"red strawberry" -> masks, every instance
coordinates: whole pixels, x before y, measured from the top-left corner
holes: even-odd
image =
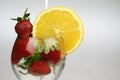
[[[17,38],[13,47],[12,56],[11,55],[12,62],[13,64],[17,64],[19,61],[23,56],[22,54],[26,47],[26,45],[29,40],[29,38],[23,39],[21,39]]]
[[[12,56],[12,62],[13,64],[17,64],[21,58],[24,58],[29,56],[33,54],[35,50],[34,46],[34,42],[37,40],[34,38],[17,38],[13,47]]]
[[[11,60],[12,64],[17,64],[20,60],[22,58],[21,54],[20,54],[18,49],[15,47],[17,45],[14,45],[12,52]]]
[[[50,73],[51,71],[51,70],[47,64],[48,63],[46,63],[42,60],[37,60],[39,61],[32,62],[32,63],[29,68],[29,72],[34,75],[45,75]]]
[[[29,36],[31,36],[32,28],[32,24],[30,22],[28,16],[29,18],[30,13],[27,13],[27,8],[24,13],[23,17],[17,17],[17,19],[11,19],[13,20],[17,20],[18,22],[15,27],[15,30],[18,35],[18,37],[15,42],[12,53],[12,62],[13,64],[17,64],[21,58],[26,57],[32,54],[32,52],[31,52],[27,49],[26,48],[28,44],[28,41],[32,41],[30,40],[32,39],[29,40]]]
[[[61,57],[60,52],[61,51],[57,50],[52,51],[52,50],[47,54],[43,53],[41,54],[42,58],[46,60],[48,62],[52,62],[50,63],[57,64],[60,60],[60,55]]]
[[[27,13],[27,8],[24,13],[23,17],[17,17],[17,19],[12,18],[12,20],[17,20],[18,22],[15,27],[15,30],[19,37],[20,38],[29,38],[27,37],[31,36],[32,28],[33,27],[31,23],[31,21],[30,23],[28,16],[29,18],[30,13]]]
[[[16,32],[20,38],[28,38],[30,35],[32,31],[32,25],[29,20],[23,20],[21,21],[20,21],[16,24],[15,29]]]
[[[33,44],[36,40],[33,38],[23,38],[25,39],[21,38],[17,38],[14,45],[12,53],[12,62],[13,64],[17,64],[21,58],[27,57],[33,54],[35,49],[34,48]]]

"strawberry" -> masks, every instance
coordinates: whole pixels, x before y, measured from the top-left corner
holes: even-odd
[[[41,54],[42,58],[46,60],[48,62],[52,62],[50,63],[57,64],[60,60],[60,55],[61,57],[60,52],[59,50],[53,50],[55,51],[49,50],[51,51],[47,54],[43,53]]]
[[[28,70],[29,70],[30,73],[34,75],[45,75],[50,73],[51,71],[51,70],[47,64],[47,63],[42,60],[37,60],[39,61],[33,61]]]
[[[29,18],[30,13],[27,13],[27,8],[24,13],[23,17],[17,17],[17,19],[12,18],[12,20],[17,20],[18,22],[15,26],[15,30],[19,37],[20,38],[29,38],[27,37],[31,36],[32,28],[33,27],[31,23],[31,21],[30,23],[28,16]]]
[[[21,39],[23,38],[17,38],[14,45],[12,53],[12,63],[17,64],[21,58],[24,58],[29,56],[33,54],[35,50],[34,47],[33,43],[36,41],[34,38],[27,38]]]
[[[32,31],[32,25],[29,20],[23,20],[21,21],[20,21],[16,24],[15,29],[16,32],[20,38],[28,38],[30,35]]]
[[[12,59],[12,62],[13,64],[17,64],[22,57],[23,57],[22,53],[23,53],[26,47],[26,45],[29,40],[29,38],[23,39],[21,39],[17,38],[13,47],[11,59]]]
[[[18,35],[18,36],[15,42],[12,53],[12,62],[13,64],[17,64],[20,60],[21,58],[26,57],[32,54],[31,53],[29,50],[26,50],[27,45],[30,40],[31,42],[31,39],[29,39],[29,36],[31,36],[32,29],[32,25],[29,20],[28,15],[29,17],[30,13],[27,13],[27,9],[26,9],[22,18],[21,17],[17,17],[17,19],[12,18],[12,20],[17,20],[18,22],[15,27],[15,30]]]

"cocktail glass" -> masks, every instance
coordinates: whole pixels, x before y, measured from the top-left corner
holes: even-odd
[[[65,57],[62,57],[59,62],[55,65],[48,63],[49,66],[51,70],[51,73],[50,73],[46,75],[34,75],[28,72],[30,71],[28,69],[24,69],[19,66],[20,64],[24,63],[25,59],[23,56],[21,59],[20,58],[17,64],[15,63],[14,62],[12,58],[13,58],[16,54],[18,58],[19,58],[17,54],[15,52],[14,54],[14,49],[15,45],[14,45],[11,57],[11,62],[13,70],[15,74],[18,79],[19,80],[58,80],[59,77],[63,71],[63,70],[65,66]],[[25,47],[26,51],[27,51],[31,53],[35,50],[32,49],[35,49],[36,45],[38,45],[38,41],[40,41],[40,39],[30,37],[28,40],[27,44],[26,45],[26,49]],[[20,54],[22,54],[21,52]],[[24,41],[23,42],[24,44]],[[18,49],[19,51],[19,48]]]

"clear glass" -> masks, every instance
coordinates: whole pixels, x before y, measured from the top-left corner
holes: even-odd
[[[65,57],[62,57],[59,62],[55,65],[54,65],[50,63],[48,64],[51,70],[51,73],[50,73],[46,75],[34,75],[28,72],[28,70],[25,70],[20,67],[18,67],[19,64],[23,62],[24,62],[24,58],[21,58],[19,62],[16,64],[13,63],[12,57],[16,56],[14,55],[16,54],[12,52],[11,59],[11,64],[14,72],[18,79],[19,80],[58,80],[59,77],[62,73],[65,66]],[[27,44],[25,49],[29,52],[30,51],[32,50],[30,48],[26,48],[32,45],[34,46],[35,44],[38,40],[37,38],[31,38],[33,37],[29,38],[29,40]]]

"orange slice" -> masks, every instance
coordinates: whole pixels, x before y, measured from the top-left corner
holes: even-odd
[[[84,33],[83,24],[79,16],[72,10],[68,8],[64,7],[53,7],[51,8],[46,9],[39,14],[36,19],[34,23],[33,33],[33,37],[42,38],[52,37],[54,36],[60,38],[58,41],[59,41],[60,45],[61,48],[63,48],[64,45],[64,48],[66,54],[70,54],[73,51],[79,46],[83,39]],[[60,49],[62,50],[64,49],[62,49]],[[63,52],[65,52],[63,51],[61,51]]]

